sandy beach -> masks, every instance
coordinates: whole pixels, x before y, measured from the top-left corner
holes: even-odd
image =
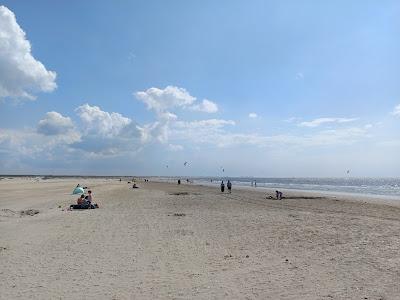
[[[272,193],[257,189],[234,189],[232,194],[221,194],[217,188],[185,184],[179,186],[171,183],[138,182],[140,189],[132,189],[130,184],[113,179],[61,179],[39,180],[16,178],[0,180],[0,299],[400,299],[400,206],[395,202],[366,201],[361,196],[351,198],[293,192],[285,193],[286,198],[280,201],[265,198]],[[95,210],[69,211],[65,209],[78,198],[70,193],[79,181],[81,185],[90,187],[100,208]]]

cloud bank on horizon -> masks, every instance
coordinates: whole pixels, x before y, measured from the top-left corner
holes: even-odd
[[[334,110],[311,106],[306,110],[290,108],[297,105],[293,102],[275,109],[273,100],[264,108],[264,100],[249,102],[253,95],[250,89],[237,100],[234,87],[222,89],[223,93],[199,88],[188,80],[190,88],[172,84],[153,85],[151,78],[143,86],[147,88],[127,87],[125,94],[130,95],[122,107],[112,108],[114,102],[97,99],[78,102],[58,101],[57,96],[64,99],[71,94],[67,89],[74,89],[74,81],[56,84],[56,72],[45,68],[46,57],[42,56],[42,62],[34,58],[31,43],[16,19],[14,12],[4,6],[0,6],[0,116],[4,113],[1,108],[28,116],[26,123],[20,116],[9,120],[7,128],[0,122],[0,173],[130,174],[177,175],[188,171],[192,175],[218,175],[218,166],[223,164],[230,176],[250,175],[261,176],[341,176],[343,170],[350,168],[360,176],[400,176],[398,169],[400,163],[395,154],[400,148],[397,135],[400,113],[400,93],[397,100],[389,99],[386,103],[386,109],[378,117],[361,111],[348,113],[346,108]],[[287,78],[294,78],[293,86],[306,83],[312,76],[308,70],[307,76],[295,66],[292,74]],[[32,105],[41,107],[41,98],[50,97],[41,109],[30,111],[22,101],[37,99]],[[178,167],[183,160],[192,162],[189,168]],[[64,73],[62,65],[57,72],[62,77]],[[140,54],[135,55],[135,61],[140,60]],[[266,98],[270,92],[263,90]],[[102,99],[102,94],[92,93]],[[303,97],[299,88],[299,98]],[[302,105],[308,105],[304,99]],[[168,164],[168,171],[163,167]]]

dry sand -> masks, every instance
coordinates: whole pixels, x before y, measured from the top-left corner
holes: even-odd
[[[300,199],[310,194],[294,192],[285,194],[292,198],[279,201],[265,199],[266,191],[234,189],[232,194],[222,194],[215,188],[202,186],[139,182],[140,189],[131,189],[128,183],[102,179],[54,179],[36,182],[28,179],[0,180],[0,299],[231,299],[400,299],[400,208],[392,203],[366,203],[361,199],[348,200],[330,196],[317,199]],[[70,193],[78,181],[92,189],[101,209],[80,211],[62,210],[76,199]],[[31,209],[31,214],[20,213]]]

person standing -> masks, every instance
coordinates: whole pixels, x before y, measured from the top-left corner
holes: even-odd
[[[227,183],[228,192],[231,193],[232,184],[229,179]]]
[[[225,186],[223,181],[222,181],[220,186],[222,194],[224,192]]]

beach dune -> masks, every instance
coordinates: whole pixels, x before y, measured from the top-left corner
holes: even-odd
[[[316,197],[297,192],[285,192],[286,199],[279,201],[265,198],[274,191],[262,190],[234,189],[232,194],[221,194],[218,188],[184,184],[179,186],[172,183],[138,182],[139,189],[132,189],[130,184],[113,179],[85,178],[53,179],[36,181],[27,177],[0,180],[0,299],[241,299],[400,299],[400,207],[393,203],[365,201],[361,196],[356,199],[323,195]],[[70,194],[77,183],[91,188],[101,209],[76,211],[65,210],[77,197]]]

